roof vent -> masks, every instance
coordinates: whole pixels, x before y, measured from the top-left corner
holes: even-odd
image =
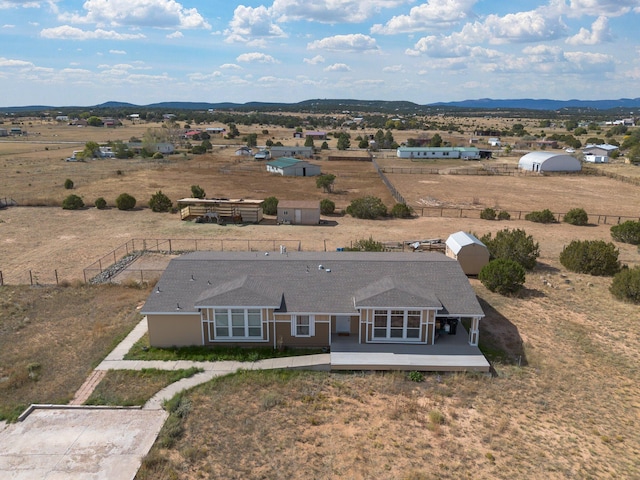
[[[321,264],[318,265],[318,270],[323,270],[324,268],[325,267]]]
[[[180,303],[177,303],[176,310],[181,310],[181,308],[179,304]]]
[[[156,288],[156,292],[157,294],[161,293],[161,291],[158,285]]]
[[[331,272],[331,269],[329,268],[328,267],[325,271],[329,273]]]
[[[190,280],[191,281],[195,281],[194,275],[192,273]]]

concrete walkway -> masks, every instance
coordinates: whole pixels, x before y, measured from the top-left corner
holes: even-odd
[[[143,410],[156,410],[161,409],[164,402],[180,392],[206,382],[216,377],[225,375],[242,370],[293,369],[322,370],[330,370],[330,354],[323,354],[266,359],[255,362],[222,361],[218,362],[198,362],[182,360],[176,361],[158,361],[124,360],[124,356],[130,351],[134,344],[144,336],[148,329],[146,316],[113,351],[97,366],[94,372],[76,394],[76,399],[88,398],[99,382],[91,381],[101,375],[96,372],[102,372],[102,378],[107,370],[138,370],[147,369],[170,370],[181,370],[195,367],[204,371],[189,378],[182,379],[166,387],[158,392],[144,405]]]

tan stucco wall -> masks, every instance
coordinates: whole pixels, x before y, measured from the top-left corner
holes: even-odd
[[[315,328],[315,336],[311,337],[295,337],[291,335],[291,327],[289,323],[276,323],[276,341],[278,345],[281,343],[285,346],[298,347],[329,347],[329,337],[330,323],[319,323],[316,319]]]
[[[198,313],[193,315],[147,315],[150,346],[158,347],[187,346],[192,345],[202,345],[202,334],[200,316]]]

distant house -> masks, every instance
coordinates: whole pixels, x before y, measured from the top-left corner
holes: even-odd
[[[304,201],[282,200],[278,202],[277,211],[277,219],[279,223],[298,225],[316,225],[320,223],[320,205],[318,201]]]
[[[304,137],[310,137],[314,140],[326,140],[327,138],[327,133],[324,131],[305,131],[304,133]]]
[[[500,138],[496,137],[492,137],[488,139],[488,142],[489,146],[494,147],[499,147],[501,146],[501,142]]]
[[[334,355],[358,357],[349,352],[367,352],[353,362],[363,368],[389,369],[394,361],[402,360],[393,354],[394,345],[404,345],[403,359],[417,353],[416,359],[428,360],[419,369],[455,370],[468,369],[488,371],[489,365],[477,349],[480,323],[484,313],[468,280],[457,262],[438,253],[302,252],[281,249],[281,253],[231,252],[194,252],[172,259],[140,311],[147,317],[150,346],[163,347],[197,345],[222,345],[288,347],[323,347],[331,349],[331,368],[334,368]],[[451,348],[452,336],[466,336],[458,348]],[[462,325],[461,319],[467,319],[470,326],[467,336]],[[403,368],[419,368],[405,360]],[[450,346],[445,349],[433,348],[440,343]]]
[[[463,231],[459,231],[449,236],[445,243],[446,247],[445,255],[458,261],[466,275],[478,275],[483,266],[489,263],[490,254],[486,246],[476,237],[472,234]]]
[[[311,158],[313,155],[313,147],[281,146],[271,146],[270,148],[271,158],[288,157],[292,157]]]
[[[280,157],[266,163],[266,168],[268,172],[286,176],[316,176],[321,174],[321,170],[320,166],[306,162],[306,161],[288,157]]]
[[[610,158],[606,155],[597,155],[593,153],[585,153],[583,157],[583,161],[590,163],[608,163]]]
[[[146,148],[151,148],[154,153],[157,152],[164,154],[172,154],[175,152],[175,148],[173,144],[169,143],[162,142],[151,145],[147,145]],[[142,142],[130,142],[126,144],[128,149],[132,150],[137,154],[139,154],[145,146]]]
[[[0,137],[5,137],[9,135],[9,134],[8,130],[4,128],[0,128]]]
[[[12,127],[9,132],[11,136],[12,135],[19,136],[24,134],[23,130],[19,127]]]
[[[522,170],[541,173],[548,172],[577,172],[581,170],[581,162],[573,156],[565,154],[540,151],[535,151],[527,154],[520,158],[518,168]]]
[[[420,160],[425,159],[453,159],[476,160],[481,158],[479,150],[475,147],[397,147],[397,158],[403,158]]]
[[[604,156],[608,157],[615,151],[619,150],[618,146],[607,144],[602,144],[596,145],[592,144],[588,144],[583,148],[583,152],[585,155]]]
[[[224,134],[226,131],[227,130],[223,127],[208,127],[207,129],[206,127],[206,132],[210,134]]]
[[[99,151],[98,153],[100,158],[115,158],[115,153],[112,151],[112,147],[106,146],[101,146],[99,147]]]

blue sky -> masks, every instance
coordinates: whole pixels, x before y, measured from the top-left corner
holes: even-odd
[[[268,0],[237,3],[217,0],[0,0],[0,106],[35,105],[93,105],[112,100],[143,104],[164,101],[294,102],[314,98],[349,98],[375,100],[405,100],[420,103],[485,98],[609,99],[640,96],[640,0]]]

